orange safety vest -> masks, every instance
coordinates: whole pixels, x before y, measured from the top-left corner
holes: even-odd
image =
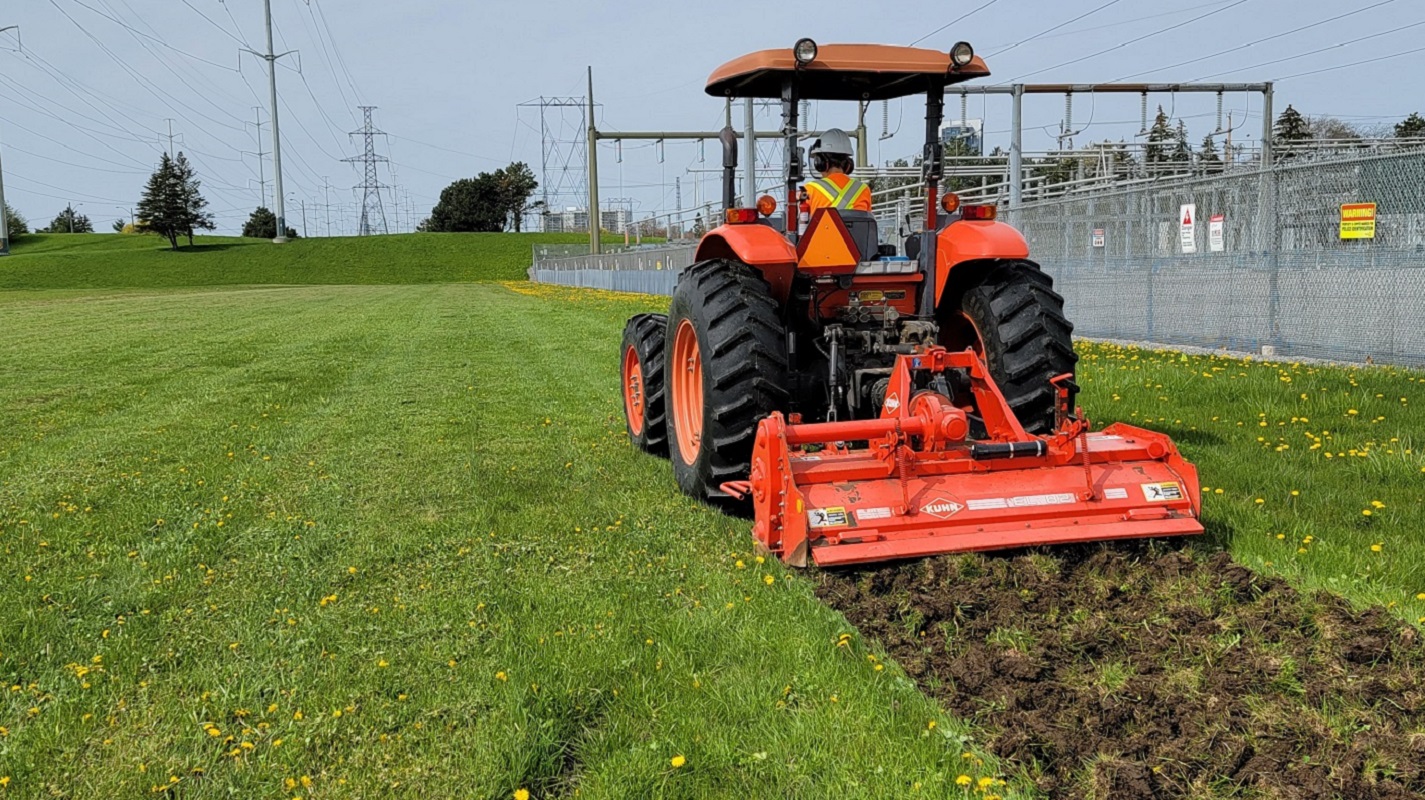
[[[867,184],[851,176],[843,174],[832,174],[822,178],[810,180],[806,184],[810,209],[814,211],[818,208],[829,207],[841,210],[871,211],[871,191]]]

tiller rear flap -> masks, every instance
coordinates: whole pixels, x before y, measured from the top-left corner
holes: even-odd
[[[878,419],[804,424],[775,412],[759,424],[749,480],[726,484],[723,489],[734,496],[751,495],[755,511],[754,535],[760,544],[794,566],[805,566],[808,556],[823,566],[1052,544],[1202,533],[1198,475],[1166,435],[1118,423],[1096,433],[1070,406],[1072,375],[1054,378],[1059,400],[1055,433],[1036,437],[1025,432],[977,354],[934,348],[898,356]]]

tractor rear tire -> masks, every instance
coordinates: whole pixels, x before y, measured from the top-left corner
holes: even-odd
[[[724,481],[747,480],[758,423],[772,411],[787,408],[787,334],[769,286],[759,273],[741,262],[714,260],[695,264],[681,275],[671,302],[666,338],[669,451],[674,474],[681,489],[692,497],[734,511],[747,509],[719,489]]]
[[[1023,427],[1031,434],[1047,434],[1053,431],[1056,419],[1056,392],[1050,382],[1053,377],[1074,371],[1077,359],[1072,342],[1072,325],[1063,313],[1064,298],[1052,290],[1052,278],[1030,261],[1009,261],[994,265],[983,276],[982,280],[961,295],[959,312],[972,323],[979,336],[983,356],[996,383]]]
[[[667,456],[666,405],[664,371],[666,366],[665,339],[668,315],[645,313],[636,315],[629,319],[624,330],[621,351],[621,372],[626,426],[630,441],[642,451],[657,456]]]

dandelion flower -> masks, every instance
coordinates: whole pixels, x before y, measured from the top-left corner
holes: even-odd
[[[763,582],[769,586],[775,582],[775,578],[770,574],[764,575]]]
[[[1362,515],[1368,517],[1372,516],[1372,509],[1365,509],[1362,511]]]
[[[519,788],[513,794],[513,800],[529,800],[530,794],[528,790],[523,788]]]
[[[507,681],[507,675],[504,671],[500,671],[496,673],[496,679],[503,682]]]
[[[1382,552],[1383,548],[1383,544],[1379,543],[1371,544],[1371,551],[1377,553]]]
[[[686,759],[682,754],[676,755],[670,759],[670,763],[673,768],[682,768],[686,763]]]
[[[1416,599],[1421,601],[1425,601],[1425,592],[1423,592],[1416,595]]]
[[[972,779],[967,775],[961,774],[956,778],[955,783],[960,786],[968,786],[972,784]]]

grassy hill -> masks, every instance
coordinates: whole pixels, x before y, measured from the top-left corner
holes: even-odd
[[[359,238],[323,238],[296,240],[280,246],[263,239],[198,237],[196,246],[173,252],[157,236],[85,235],[27,235],[16,240],[10,257],[0,259],[0,289],[74,289],[283,284],[287,285],[416,284],[448,282],[474,282],[523,279],[535,244],[583,244],[588,238],[580,234],[413,234]]]

